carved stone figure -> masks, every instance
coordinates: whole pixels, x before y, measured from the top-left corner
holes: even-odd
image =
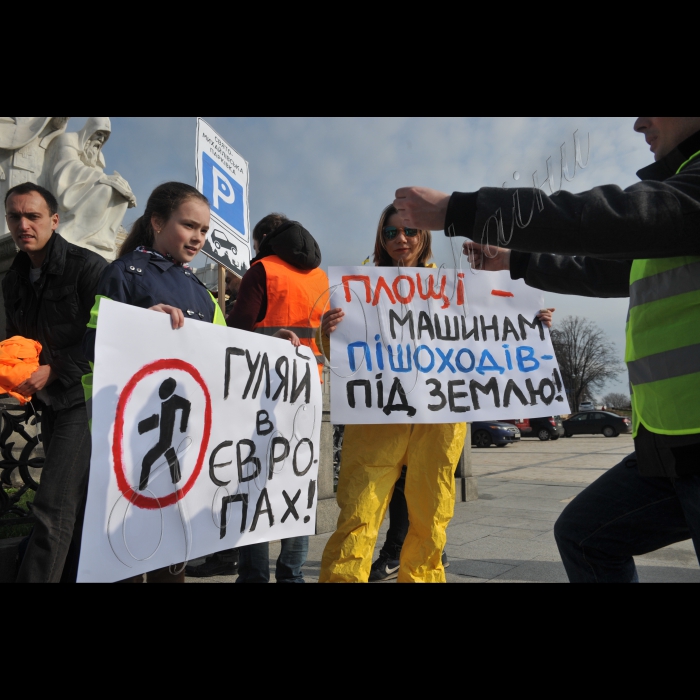
[[[59,231],[66,240],[94,251],[111,261],[116,256],[116,241],[126,209],[136,206],[136,199],[127,181],[115,171],[113,175],[106,175],[102,148],[111,134],[111,124],[108,117],[90,117],[81,131],[62,134],[53,140],[47,152],[44,170],[46,187],[56,196],[59,204]]]
[[[5,217],[4,198],[7,191],[12,187],[30,181],[46,186],[43,176],[44,167],[47,150],[54,139],[65,131],[69,117],[0,117],[0,213],[2,220],[0,224],[0,234],[8,233]]]

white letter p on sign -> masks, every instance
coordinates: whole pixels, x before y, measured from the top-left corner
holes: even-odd
[[[229,204],[233,204],[235,200],[235,194],[232,186],[227,177],[215,167],[213,167],[213,204],[214,208],[219,209],[219,200]]]

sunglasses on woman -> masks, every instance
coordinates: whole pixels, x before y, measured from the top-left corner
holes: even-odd
[[[383,234],[384,238],[388,241],[395,239],[399,234],[403,232],[406,237],[411,238],[416,236],[420,233],[420,229],[389,226],[383,228]]]

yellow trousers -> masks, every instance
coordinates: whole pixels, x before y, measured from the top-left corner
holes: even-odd
[[[454,473],[464,445],[467,424],[431,425],[356,425],[346,426],[337,495],[337,500],[341,510],[336,531],[327,543],[322,560],[319,583],[366,583],[369,577],[376,540],[395,486],[405,464],[407,468],[405,489],[410,525],[400,558],[399,582],[445,583],[445,575],[440,558],[446,542],[446,529],[454,513],[455,495]]]

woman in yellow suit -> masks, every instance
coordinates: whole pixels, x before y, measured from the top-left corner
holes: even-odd
[[[405,489],[410,525],[400,556],[399,582],[445,583],[445,574],[440,557],[446,542],[446,529],[453,515],[455,500],[455,469],[464,446],[466,427],[465,423],[428,425],[407,423],[396,425],[348,425],[345,430],[337,498],[341,510],[336,531],[328,542],[323,555],[320,578],[321,583],[363,583],[368,581],[377,535],[403,466],[407,467]],[[383,212],[379,222],[373,260],[377,266],[425,267],[432,257],[430,232],[403,228],[395,207],[389,206]],[[333,332],[344,315],[342,309],[332,309],[324,315],[323,335]]]

